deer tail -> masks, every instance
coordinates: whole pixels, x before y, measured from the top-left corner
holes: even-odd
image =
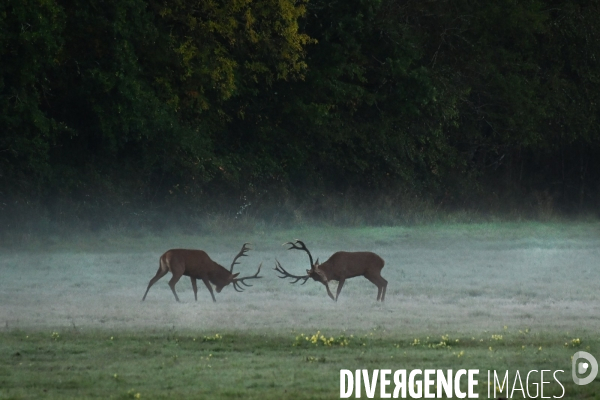
[[[165,273],[171,270],[169,261],[167,257],[167,254],[164,254],[161,258],[160,256],[159,265],[159,270]]]

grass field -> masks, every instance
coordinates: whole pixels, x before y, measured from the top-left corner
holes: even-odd
[[[559,376],[568,399],[600,398],[600,378],[585,386],[574,385],[571,378],[571,357],[578,349],[600,356],[600,225],[596,223],[437,225],[408,228],[306,228],[290,231],[259,229],[250,234],[240,233],[202,237],[174,235],[154,236],[130,236],[118,231],[67,240],[55,238],[30,238],[17,248],[3,248],[0,257],[0,398],[186,398],[327,399],[340,397],[340,369],[479,369],[479,398],[487,398],[487,370],[510,371],[510,386],[517,370],[523,375],[532,369],[565,370]],[[182,303],[176,303],[164,277],[151,289],[145,302],[140,301],[148,282],[158,268],[158,257],[167,249],[177,247],[205,249],[214,260],[227,266],[245,241],[253,242],[253,250],[237,269],[244,275],[253,273],[262,261],[264,278],[241,294],[226,287],[213,304],[203,284],[199,286],[198,302],[194,302],[189,280],[184,278],[176,285]],[[291,285],[277,278],[272,268],[277,258],[290,272],[300,274],[308,267],[307,255],[281,247],[281,243],[297,238],[304,240],[315,258],[325,259],[336,250],[367,250],[379,253],[387,262],[382,274],[389,282],[385,304],[375,303],[376,287],[362,277],[347,281],[337,303],[331,302],[321,284]],[[557,384],[547,384],[544,396],[561,396],[562,388]],[[520,390],[512,398],[522,398]],[[319,332],[315,344],[310,340]]]
[[[203,335],[173,331],[158,332],[116,333],[65,329],[59,333],[15,331],[1,335],[0,395],[4,398],[189,398],[300,399],[339,398],[339,369],[376,369],[480,369],[478,389],[481,398],[487,398],[487,370],[497,370],[499,377],[509,370],[511,389],[515,371],[519,369],[524,383],[527,370],[564,370],[558,375],[568,399],[581,398],[596,398],[599,394],[597,381],[585,386],[574,386],[570,377],[570,357],[577,349],[584,348],[597,353],[600,348],[598,339],[575,341],[569,336],[538,334],[532,332],[503,330],[496,334],[484,334],[473,337],[438,336],[403,339],[389,332],[374,331],[358,336],[345,335],[343,343],[338,335],[329,347],[320,340],[315,344],[296,335],[273,335],[248,333]],[[547,374],[544,396],[561,396],[564,390]],[[532,383],[530,389],[532,396],[536,388]],[[514,398],[522,398],[516,390]],[[304,335],[311,338],[316,333]]]

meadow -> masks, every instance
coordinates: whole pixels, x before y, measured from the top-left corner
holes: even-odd
[[[42,237],[25,238],[20,245],[0,250],[0,398],[183,398],[330,399],[340,397],[340,369],[480,369],[479,398],[487,398],[487,370],[510,371],[512,381],[515,371],[560,370],[566,399],[598,398],[600,378],[585,387],[572,384],[571,357],[579,349],[600,356],[600,269],[600,225],[594,222],[564,223],[526,223],[446,224],[406,227],[375,227],[353,228],[310,227],[288,230],[256,227],[251,233],[237,232],[198,236],[165,233],[161,235],[132,234],[116,230],[68,238]],[[189,279],[182,278],[176,288],[182,303],[177,303],[167,284],[169,274],[152,287],[145,302],[140,300],[158,265],[158,257],[169,248],[200,248],[227,268],[244,242],[252,242],[252,250],[236,268],[244,275],[252,275],[263,262],[262,278],[241,294],[226,286],[213,303],[206,288],[200,284],[196,303]],[[306,253],[285,250],[281,243],[298,238],[305,242],[313,255],[323,261],[336,250],[366,250],[376,252],[387,261],[381,275],[389,281],[385,304],[375,302],[377,287],[361,277],[348,280],[337,303],[330,300],[321,284],[311,281],[301,285],[278,279],[273,269],[276,258],[290,273],[301,274],[309,267]],[[561,396],[562,387],[549,385],[544,396]],[[519,390],[512,398],[522,398]]]

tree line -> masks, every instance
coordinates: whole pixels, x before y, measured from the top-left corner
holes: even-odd
[[[145,204],[166,204],[176,199],[196,204],[216,204],[230,198],[252,201],[269,198],[272,203],[353,194],[358,200],[371,193],[412,196],[446,207],[477,207],[489,203],[521,205],[550,203],[566,213],[594,209],[600,198],[600,67],[599,1],[546,0],[477,2],[470,0],[210,0],[6,0],[0,7],[0,191],[6,201],[37,201],[43,204],[60,197],[76,202],[104,198],[116,204],[130,198]]]

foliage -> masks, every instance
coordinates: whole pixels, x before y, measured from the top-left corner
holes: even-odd
[[[52,100],[48,79],[48,71],[56,65],[56,58],[63,41],[60,34],[64,26],[64,12],[53,0],[28,1],[10,0],[0,4],[0,57],[3,61],[0,65],[0,179],[11,179],[22,190],[27,191],[32,189],[16,181],[22,179],[24,175],[35,174],[37,179],[43,180],[50,172],[52,166],[48,161],[48,153],[51,146],[55,144],[56,132],[63,127],[42,111],[42,104]],[[31,183],[37,183],[35,179]]]
[[[408,2],[400,0],[352,0],[344,2],[276,0],[158,1],[9,0],[0,5],[0,182],[7,197],[50,205],[56,196],[93,209],[128,202],[164,207],[182,199],[193,207],[222,208],[229,199],[238,207],[266,199],[327,208],[327,199],[351,196],[363,201],[376,191],[394,199],[416,199],[444,207],[487,207],[489,203],[538,206],[546,216],[556,208],[567,211],[592,209],[599,199],[599,68],[600,37],[594,16],[600,12],[598,3],[557,0],[475,2],[439,0]]]

